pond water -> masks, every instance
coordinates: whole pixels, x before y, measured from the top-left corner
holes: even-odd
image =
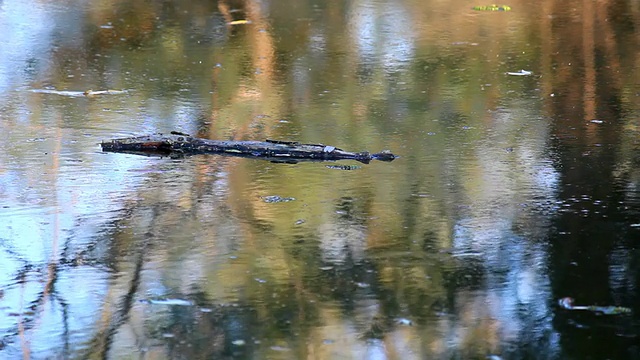
[[[634,1],[511,1],[509,11],[472,10],[483,3],[403,0],[303,1],[24,1],[0,0],[0,130],[5,136],[0,145],[0,358],[219,359],[603,359],[640,357],[640,98],[640,9]],[[209,139],[255,140],[276,139],[328,144],[355,151],[388,149],[402,157],[390,163],[324,162],[276,163],[252,159],[209,155],[172,159],[100,152],[101,140],[174,130]],[[613,316],[590,305],[616,306]],[[575,299],[575,307],[558,305],[566,296]],[[354,165],[351,170],[335,169],[330,165]]]

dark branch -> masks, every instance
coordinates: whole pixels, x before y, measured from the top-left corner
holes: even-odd
[[[102,151],[109,152],[129,153],[144,155],[156,155],[177,157],[189,155],[204,154],[220,154],[264,159],[279,162],[295,163],[301,161],[319,161],[354,160],[369,164],[370,160],[393,161],[397,156],[387,151],[372,154],[368,152],[350,152],[331,146],[320,144],[303,144],[292,142],[270,140],[262,141],[226,141],[210,140],[192,137],[178,132],[173,132],[169,134],[156,134],[136,137],[117,139],[101,143]]]

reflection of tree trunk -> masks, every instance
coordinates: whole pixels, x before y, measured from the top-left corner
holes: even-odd
[[[550,76],[542,76],[541,81],[542,97],[549,97],[553,90],[552,73],[553,75],[552,58],[553,49],[552,32],[552,26],[551,15],[553,11],[553,1],[543,1],[542,6],[542,11],[540,16],[539,31],[541,40],[540,51],[541,66],[540,67],[541,74],[548,75]],[[549,102],[544,101],[545,111],[550,112]]]
[[[607,60],[607,66],[610,76],[608,80],[613,86],[614,89],[622,89],[620,65],[620,60],[618,54],[617,43],[614,31],[612,27],[612,21],[608,18],[610,11],[608,8],[609,2],[598,1],[596,5],[595,13],[598,20],[594,27],[601,36],[602,40],[602,44],[605,49],[604,53],[608,55]]]
[[[24,320],[21,315],[18,324],[18,332],[20,340],[23,356],[24,359],[29,359],[30,357],[30,343],[25,334],[25,327]],[[20,301],[21,305],[23,303],[23,299],[21,298]],[[21,293],[22,298],[23,294],[24,293]],[[21,312],[22,314],[22,310],[21,308]]]
[[[226,1],[223,0],[218,2],[218,9],[224,18],[227,23],[232,22],[233,18],[231,14],[231,10],[229,6],[226,2]]]
[[[91,346],[86,358],[94,358],[107,359],[112,341],[118,330],[129,318],[129,314],[133,306],[135,295],[139,287],[144,260],[144,255],[146,251],[146,243],[138,252],[135,262],[135,266],[133,270],[133,276],[130,282],[128,290],[122,298],[119,304],[116,304],[116,310],[115,314],[111,314],[111,308],[106,304],[103,312],[104,328],[97,333],[89,343]]]
[[[279,111],[280,106],[271,106],[269,101],[280,101],[277,90],[274,86],[273,78],[275,63],[275,45],[271,34],[268,30],[269,24],[262,12],[259,3],[253,0],[243,0],[246,19],[251,22],[246,27],[247,38],[252,57],[252,67],[255,71],[254,78],[255,86],[238,81],[238,84],[224,84],[229,87],[236,86],[235,93],[230,99],[228,104],[222,107],[215,88],[219,86],[219,76],[221,69],[214,67],[212,77],[214,84],[214,90],[212,102],[213,108],[211,117],[214,121],[219,118],[223,109],[230,109],[238,103],[250,98],[257,97],[260,101],[262,106],[268,106],[271,118],[277,118],[278,114],[273,111]],[[245,122],[243,126],[235,126],[233,130],[233,138],[236,139],[245,137],[249,130],[249,123]],[[223,0],[219,2],[218,7],[227,22],[233,20],[229,5]],[[222,138],[221,134],[216,133],[216,127],[211,127],[208,131],[208,138]],[[233,74],[237,80],[243,80],[241,74]]]
[[[275,49],[273,40],[269,30],[269,24],[261,12],[260,5],[256,0],[246,0],[245,2],[247,17],[254,25],[251,29],[252,34],[251,38],[254,51],[253,54],[253,65],[257,72],[256,80],[258,88],[263,95],[273,92],[274,57]]]
[[[583,26],[582,30],[584,67],[584,91],[583,93],[584,119],[588,121],[596,118],[596,79],[595,58],[594,26],[595,16],[593,12],[593,0],[583,0],[583,11],[582,22]],[[594,128],[590,126],[587,131],[592,132]]]

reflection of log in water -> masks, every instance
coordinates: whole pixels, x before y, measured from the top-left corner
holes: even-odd
[[[295,163],[299,161],[310,160],[356,160],[367,164],[372,160],[393,161],[397,156],[387,151],[372,154],[368,152],[350,152],[331,146],[320,144],[301,144],[297,142],[291,142],[268,140],[264,141],[226,141],[210,140],[193,137],[173,131],[170,135],[158,134],[112,140],[101,144],[103,151],[139,154],[144,155],[156,155],[179,156],[199,154],[221,154],[245,157],[259,158],[279,162]]]

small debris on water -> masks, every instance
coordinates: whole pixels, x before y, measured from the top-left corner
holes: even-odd
[[[270,349],[276,351],[290,351],[290,349],[286,347],[280,346],[271,346]]]
[[[594,119],[589,122],[597,124],[601,124],[605,121],[597,119]]]
[[[250,20],[246,20],[242,19],[244,20],[238,20],[232,21],[227,23],[227,25],[236,25],[251,24],[251,22]]]
[[[476,46],[480,44],[473,42],[459,41],[457,42],[453,42],[450,44],[456,46],[467,45]]]
[[[296,221],[295,224],[296,225],[300,225],[305,223],[307,221],[303,219],[300,219]]]
[[[532,73],[534,72],[525,70],[521,70],[517,72],[509,72],[505,73],[508,75],[515,76],[528,76],[534,74]]]
[[[246,344],[245,340],[239,339],[237,340],[232,341],[232,344],[238,346],[242,346]]]
[[[293,201],[296,199],[292,197],[283,197],[276,195],[270,195],[272,196],[267,196],[261,197],[265,203],[273,203],[288,202]]]
[[[474,6],[472,9],[476,11],[497,11],[502,12],[511,11],[511,7],[507,5],[502,5],[490,4],[492,5],[480,6]]]
[[[150,304],[157,305],[190,306],[195,305],[192,301],[180,299],[174,299],[168,298],[166,299],[144,299],[140,300],[140,302]]]
[[[113,90],[109,89],[105,90],[92,90],[90,89],[83,92],[83,95],[90,97],[98,95],[119,95],[128,93],[128,91],[126,90]]]
[[[34,93],[47,94],[52,94],[64,96],[75,97],[92,97],[98,95],[116,95],[127,94],[129,90],[114,90],[110,89],[104,90],[97,90],[75,91],[70,91],[51,89],[30,89],[29,91]]]
[[[395,321],[399,324],[402,325],[412,326],[413,324],[411,320],[404,318],[400,318]]]
[[[353,165],[326,165],[326,167],[330,169],[343,170],[356,170],[361,168],[361,166]]]
[[[578,311],[587,311],[595,313],[599,315],[622,315],[629,314],[632,312],[630,308],[625,307],[613,306],[598,306],[594,305],[584,306],[580,306],[574,305],[574,299],[570,297],[565,297],[558,300],[558,305],[562,308],[567,310]]]
[[[559,306],[565,309],[569,309],[569,310],[573,309],[573,303],[574,299],[569,297],[566,297],[559,300],[558,303]]]

